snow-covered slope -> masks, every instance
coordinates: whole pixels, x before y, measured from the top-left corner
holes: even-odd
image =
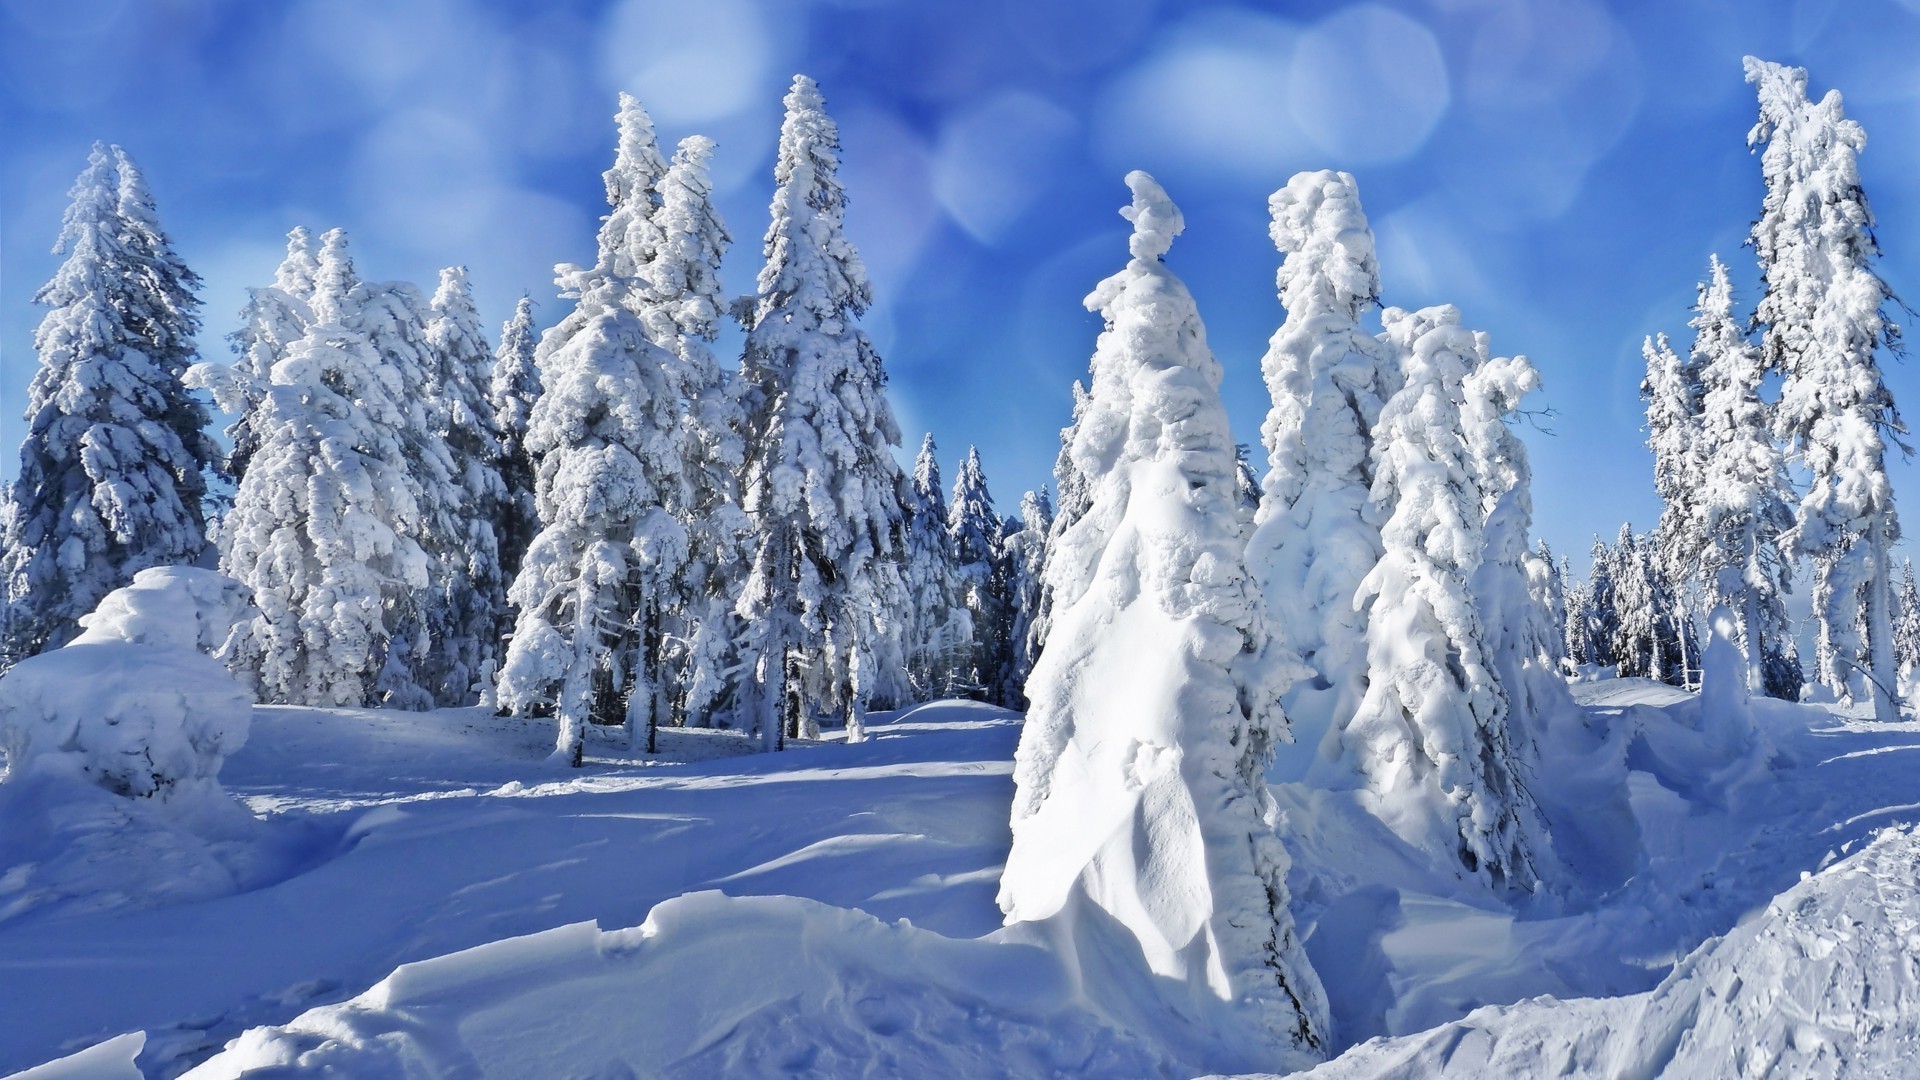
[[[1920,1046],[1920,835],[1903,826],[1887,830],[1862,850],[1793,887],[1752,918],[1688,956],[1654,991],[1618,998],[1563,1001],[1543,997],[1508,1006],[1490,1006],[1416,1035],[1371,1041],[1308,1074],[1314,1080],[1387,1080],[1458,1077],[1476,1080],[1643,1077],[1911,1077]]]

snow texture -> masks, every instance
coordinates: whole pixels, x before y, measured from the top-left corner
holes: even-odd
[[[1183,225],[1179,211],[1149,175],[1129,173],[1132,260],[1086,299],[1106,322],[1091,363],[1091,388],[1071,452],[1089,493],[1085,513],[1058,536],[1046,573],[1054,591],[1053,626],[1026,689],[1033,703],[1016,758],[1013,840],[999,894],[1008,922],[1064,951],[1089,994],[1123,994],[1129,982],[1156,986],[1160,1004],[1143,1010],[1136,1023],[1209,1043],[1208,1060],[1301,1065],[1324,1053],[1330,1035],[1320,986],[1295,937],[1285,881],[1287,858],[1270,826],[1263,773],[1273,742],[1288,736],[1277,702],[1296,667],[1273,651],[1259,591],[1244,567],[1239,546],[1234,446],[1219,395],[1220,373],[1189,293],[1160,260]]]

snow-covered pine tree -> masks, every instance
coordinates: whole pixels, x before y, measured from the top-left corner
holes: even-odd
[[[1647,445],[1654,455],[1655,488],[1662,500],[1662,513],[1648,541],[1648,556],[1654,563],[1658,577],[1672,594],[1669,617],[1676,621],[1671,633],[1681,685],[1691,685],[1690,671],[1698,666],[1697,647],[1688,631],[1700,576],[1700,561],[1707,543],[1702,506],[1706,447],[1699,436],[1704,392],[1698,360],[1691,350],[1685,359],[1676,353],[1664,333],[1648,338],[1642,348],[1647,370],[1639,389],[1646,406]]]
[[[442,269],[424,337],[433,354],[426,391],[431,436],[445,445],[451,463],[450,522],[455,532],[435,538],[435,567],[426,601],[431,648],[413,662],[422,682],[440,705],[470,705],[477,685],[491,686],[500,658],[500,641],[507,628],[504,574],[500,563],[498,526],[507,515],[508,494],[500,472],[503,450],[500,432],[487,394],[493,360],[463,266]]]
[[[1277,622],[1284,626],[1317,678],[1296,685],[1286,705],[1295,725],[1314,733],[1332,731],[1353,715],[1367,689],[1366,611],[1356,603],[1360,585],[1382,555],[1379,525],[1366,511],[1374,474],[1370,438],[1384,400],[1398,387],[1393,353],[1360,324],[1361,314],[1378,304],[1378,269],[1371,235],[1352,175],[1326,171],[1297,174],[1270,198],[1272,240],[1285,257],[1276,277],[1286,320],[1273,337],[1261,365],[1273,403],[1262,430],[1270,466],[1247,557]]]
[[[1769,408],[1760,395],[1765,366],[1735,317],[1732,289],[1725,266],[1714,256],[1708,280],[1701,283],[1691,325],[1696,334],[1690,354],[1704,388],[1698,438],[1704,452],[1698,497],[1704,544],[1700,568],[1713,605],[1725,604],[1737,622],[1749,692],[1797,700],[1801,679],[1784,595],[1790,591],[1793,561],[1783,548],[1783,538],[1793,526],[1793,495],[1782,456],[1771,435]]]
[[[1651,539],[1635,534],[1629,522],[1623,524],[1609,555],[1616,620],[1613,632],[1612,650],[1621,677],[1662,678],[1667,659],[1663,649],[1665,638],[1661,630],[1662,614]]]
[[[1032,642],[1034,622],[1039,610],[1053,515],[1051,501],[1044,486],[1037,491],[1028,491],[1022,497],[1018,530],[1003,543],[1003,557],[1009,569],[1009,606],[1011,615],[1008,645],[1012,655],[1006,678],[1006,707],[1025,711],[1027,701],[1024,688],[1038,653]]]
[[[313,317],[308,304],[313,295],[317,265],[308,229],[296,226],[287,236],[287,254],[276,272],[274,285],[249,290],[249,301],[241,311],[242,327],[227,337],[237,355],[226,391],[234,397],[230,403],[237,415],[226,431],[233,447],[226,457],[226,469],[236,482],[242,478],[258,441],[252,430],[252,419],[270,378],[271,369],[304,334]]]
[[[1585,597],[1587,616],[1586,636],[1589,643],[1589,663],[1618,668],[1622,661],[1615,651],[1621,617],[1618,594],[1619,562],[1620,553],[1617,548],[1608,546],[1596,533],[1590,552],[1591,563]]]
[[[863,737],[865,705],[882,683],[891,678],[875,644],[898,641],[907,618],[905,581],[900,572],[904,478],[892,455],[901,438],[884,393],[885,373],[871,342],[855,322],[872,301],[864,266],[842,230],[846,199],[837,179],[839,135],[813,79],[797,75],[785,100],[766,253],[748,323],[741,376],[749,437],[741,501],[755,528],[751,569],[736,608],[747,624],[739,644],[753,699],[747,711],[766,749],[779,749],[788,730],[812,732],[821,711],[844,711],[850,740]]]
[[[1002,681],[1002,666],[1008,657],[1008,615],[995,574],[998,552],[999,517],[995,514],[977,447],[971,445],[952,486],[947,522],[962,599],[967,609],[972,630],[971,647],[966,651],[959,674],[973,692],[995,701],[994,690]]]
[[[1262,492],[1260,475],[1251,462],[1247,444],[1236,444],[1236,482],[1240,500],[1242,530],[1250,537],[1259,508]]]
[[[1890,547],[1901,536],[1885,465],[1886,446],[1905,431],[1874,354],[1897,345],[1899,328],[1884,313],[1893,292],[1873,269],[1879,250],[1856,159],[1866,140],[1860,124],[1845,117],[1840,94],[1832,90],[1818,103],[1808,101],[1806,71],[1746,57],[1746,75],[1758,92],[1759,118],[1747,142],[1760,148],[1766,194],[1751,236],[1766,286],[1754,319],[1763,329],[1763,359],[1784,377],[1774,415],[1775,435],[1787,440],[1807,470],[1809,485],[1797,508],[1794,540],[1814,564],[1813,609],[1819,626],[1817,676],[1821,684],[1846,701],[1861,701],[1871,692],[1876,717],[1889,722],[1899,715],[1892,648]]]
[[[1522,781],[1509,733],[1508,703],[1498,681],[1470,584],[1485,552],[1481,490],[1460,404],[1467,396],[1465,381],[1484,344],[1459,324],[1459,310],[1447,305],[1411,313],[1389,308],[1383,315],[1388,341],[1400,354],[1404,383],[1384,405],[1373,433],[1372,516],[1381,521],[1384,555],[1361,584],[1357,601],[1372,601],[1366,637],[1369,685],[1356,713],[1338,733],[1340,747],[1374,795],[1381,819],[1410,843],[1450,860],[1497,888],[1531,889],[1537,884],[1536,853],[1546,842],[1545,828]]]
[[[534,328],[531,299],[523,295],[517,303],[513,316],[504,324],[490,379],[488,403],[501,437],[500,474],[506,494],[496,526],[503,579],[510,581],[518,571],[525,553],[539,527],[535,496],[536,465],[525,444],[532,410],[541,393],[541,377],[535,362],[537,339]]]
[[[1894,627],[1894,651],[1903,681],[1911,681],[1916,667],[1920,667],[1920,583],[1916,583],[1916,576],[1911,559],[1903,559],[1901,581],[1897,601],[1898,613]]]
[[[204,507],[207,474],[218,466],[219,451],[204,433],[208,412],[186,389],[181,377],[194,358],[198,278],[175,254],[155,215],[153,201],[138,171],[119,148],[94,144],[86,168],[73,184],[55,253],[67,256],[51,280],[32,297],[49,309],[34,334],[39,366],[29,386],[20,467],[0,515],[0,587],[5,601],[0,667],[62,644],[78,633],[77,619],[144,568],[195,561],[206,548]]]
[[[1536,600],[1545,610],[1552,639],[1546,644],[1557,670],[1568,654],[1566,644],[1569,616],[1568,589],[1564,558],[1557,561],[1545,539],[1540,539],[1527,565],[1529,583]]]
[[[1073,406],[1070,423],[1060,431],[1061,446],[1053,470],[1055,489],[1059,495],[1048,538],[1049,553],[1058,537],[1084,514],[1089,496],[1085,479],[1080,476],[1070,454],[1089,401],[1084,383],[1076,379],[1072,385]],[[1039,602],[1025,644],[1027,654],[1036,660],[1050,632],[1053,603],[1051,585],[1043,574]]]
[[[1470,593],[1483,634],[1486,661],[1507,704],[1508,726],[1517,765],[1529,757],[1550,716],[1570,712],[1572,704],[1560,671],[1564,613],[1555,614],[1561,600],[1550,555],[1536,554],[1527,547],[1532,515],[1530,462],[1524,443],[1509,426],[1526,397],[1540,388],[1540,375],[1524,356],[1489,358],[1487,335],[1475,334],[1475,363],[1462,380],[1461,422],[1480,499],[1484,552],[1470,579]]]
[[[362,706],[372,700],[388,655],[390,638],[413,593],[427,585],[428,562],[418,540],[424,534],[419,483],[407,434],[415,423],[401,372],[358,330],[358,291],[344,233],[336,228],[324,235],[316,264],[310,326],[249,392],[257,396],[250,423],[256,446],[221,532],[221,571],[249,587],[260,614],[236,628],[229,663],[269,701],[322,706]],[[199,364],[195,381],[207,385],[234,386]]]
[[[655,698],[662,719],[671,697],[680,709],[680,721],[705,725],[724,701],[734,628],[733,604],[739,589],[750,526],[739,506],[738,477],[745,458],[740,406],[710,348],[728,305],[719,276],[720,261],[732,240],[714,206],[708,171],[714,145],[707,137],[684,138],[658,184],[660,204],[652,220],[658,249],[645,267],[645,288],[630,294],[652,340],[677,361],[668,369],[668,383],[687,407],[682,433],[685,482],[671,494],[670,509],[688,532],[689,555],[685,568],[667,583],[669,591],[663,602],[672,693]]]
[[[922,701],[948,695],[962,661],[971,654],[972,626],[953,552],[953,541],[947,527],[947,506],[932,433],[926,434],[915,462],[905,513],[905,553],[910,622],[907,662],[912,692]]]
[[[1567,661],[1573,665],[1598,664],[1598,649],[1592,635],[1596,620],[1592,605],[1591,581],[1576,581],[1572,575],[1570,560],[1565,556],[1561,556],[1560,575],[1563,582],[1569,582],[1565,589],[1566,611],[1564,635]]]
[[[1285,880],[1288,858],[1267,819],[1270,806],[1263,775],[1273,743],[1289,736],[1278,702],[1287,682],[1303,673],[1288,649],[1274,647],[1259,590],[1245,567],[1237,524],[1233,441],[1219,393],[1221,375],[1189,293],[1160,260],[1182,226],[1179,213],[1150,176],[1129,173],[1132,260],[1086,300],[1107,322],[1092,360],[1092,387],[1070,451],[1088,494],[1083,514],[1058,536],[1046,570],[1055,595],[1054,625],[1028,685],[1033,702],[1016,757],[1013,839],[998,898],[1009,923],[1055,926],[1090,973],[1120,958],[1094,960],[1104,925],[1129,935],[1176,1015],[1198,1020],[1209,1058],[1192,1071],[1302,1068],[1328,1049],[1328,1019],[1323,993],[1294,932]]]
[[[685,482],[684,403],[672,375],[679,360],[652,342],[640,315],[645,271],[660,249],[653,218],[655,189],[665,167],[653,143],[651,122],[636,100],[622,94],[616,120],[619,136],[615,162],[604,175],[610,210],[601,227],[595,265],[557,267],[557,283],[575,307],[543,337],[537,355],[545,387],[530,416],[524,447],[537,463],[536,506],[541,525],[508,592],[517,619],[497,688],[500,705],[517,714],[551,711],[559,720],[554,758],[579,766],[589,723],[625,722],[630,746],[638,747],[642,728],[651,738],[660,715],[658,696],[667,692],[661,639],[672,580],[685,564],[690,543],[685,526],[671,510]]]

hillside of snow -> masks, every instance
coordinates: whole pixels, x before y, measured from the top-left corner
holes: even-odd
[[[783,755],[751,754],[732,732],[667,731],[656,763],[594,744],[584,773],[544,765],[551,725],[453,709],[432,714],[263,707],[220,778],[254,813],[247,835],[200,843],[262,873],[182,890],[159,858],[105,901],[74,868],[111,858],[118,827],[81,802],[39,809],[97,840],[68,854],[22,844],[14,817],[0,833],[0,1070],[20,1069],[138,1031],[93,1055],[152,1076],[229,1075],[274,1061],[358,1076],[439,1075],[478,1066],[525,1076],[530,1055],[594,1075],[761,1075],[879,1060],[918,1075],[1178,1074],[1186,1054],[1124,1034],[1127,1026],[1083,1001],[1052,957],[1002,933],[994,895],[1009,842],[1010,766],[1020,718],[982,705],[944,703],[876,720],[869,743],[799,742]],[[1920,819],[1920,723],[1882,725],[1810,707],[1756,701],[1757,740],[1745,760],[1697,780],[1698,700],[1653,683],[1620,680],[1585,684],[1547,760],[1566,781],[1540,793],[1564,852],[1590,871],[1516,915],[1414,854],[1342,793],[1276,784],[1295,868],[1289,882],[1306,948],[1326,984],[1342,1057],[1322,1069],[1331,1076],[1487,1075],[1479,1060],[1523,1063],[1549,1052],[1605,1076],[1627,1051],[1687,1076],[1687,1062],[1788,1060],[1790,1073],[1892,1060],[1915,1030],[1909,935],[1920,931],[1912,890],[1914,840],[1903,830],[1860,850],[1880,829]],[[154,824],[192,837],[191,821]]]

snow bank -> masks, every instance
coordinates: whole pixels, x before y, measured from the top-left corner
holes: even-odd
[[[1862,850],[1779,895],[1760,916],[1695,950],[1653,991],[1621,998],[1560,1001],[1548,998],[1479,1009],[1461,1020],[1406,1037],[1372,1040],[1305,1075],[1316,1080],[1449,1077],[1525,1080],[1535,1076],[1592,1077],[1788,1076],[1810,1080],[1832,1076],[1909,1076],[1920,1045],[1920,833],[1905,827],[1882,832]]]
[[[109,593],[94,612],[80,619],[85,631],[73,644],[20,662],[0,678],[0,742],[7,754],[6,782],[16,782],[38,771],[86,780],[115,793],[131,797],[168,797],[178,785],[213,784],[224,757],[244,744],[253,700],[220,663],[199,650],[217,647],[245,609],[244,590],[235,582],[209,571],[172,567],[143,571],[130,586]]]
[[[284,1026],[251,1029],[185,1076],[200,1080],[241,1077],[260,1069],[279,1077],[349,1075],[361,1078],[475,1076],[740,1077],[806,1075],[964,1076],[1177,1075],[1172,1065],[1144,1041],[1094,1015],[1076,1000],[1066,968],[1046,949],[995,940],[964,941],[795,897],[736,898],[705,891],[662,902],[637,929],[607,932],[583,922],[406,965],[354,1000],[309,1011]]]

